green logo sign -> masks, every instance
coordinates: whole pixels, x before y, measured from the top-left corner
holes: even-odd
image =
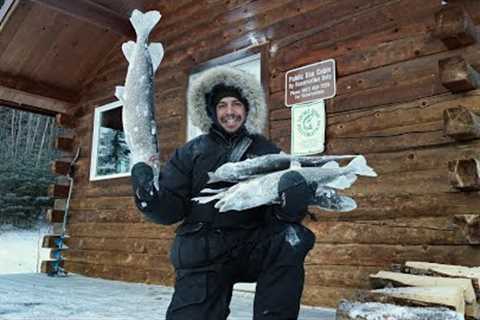
[[[316,110],[312,109],[306,109],[300,116],[297,123],[297,128],[298,132],[304,136],[309,137],[313,136],[320,129],[322,125],[322,119],[320,115]]]

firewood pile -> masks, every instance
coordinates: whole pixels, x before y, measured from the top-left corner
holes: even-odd
[[[478,300],[480,296],[480,267],[469,267],[422,262],[415,262],[411,261],[398,268],[399,272],[383,271],[370,275],[371,283],[374,289],[362,292],[355,297],[355,301],[342,300],[338,305],[336,320],[373,320],[377,319],[400,320],[426,319],[433,320],[480,319],[480,306]]]

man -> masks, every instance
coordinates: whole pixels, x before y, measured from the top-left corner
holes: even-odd
[[[189,142],[177,150],[162,170],[159,180],[159,190],[154,188],[152,168],[144,163],[137,163],[132,170],[132,180],[137,206],[152,221],[162,224],[171,224],[184,220],[177,229],[170,256],[176,271],[175,291],[167,313],[167,319],[175,320],[184,319],[206,320],[227,319],[233,286],[237,282],[257,282],[254,306],[254,319],[297,319],[304,280],[304,258],[313,245],[315,238],[313,233],[299,223],[305,215],[307,204],[314,193],[314,186],[309,186],[301,175],[293,171],[284,174],[280,179],[278,192],[283,200],[282,205],[264,206],[240,212],[234,211],[219,214],[213,203],[199,204],[189,200],[200,194],[208,179],[207,173],[226,163],[271,153],[277,153],[281,150],[260,134],[265,125],[267,112],[264,95],[261,86],[252,75],[236,69],[225,67],[216,67],[205,72],[188,88],[188,102],[193,123],[206,133]]]

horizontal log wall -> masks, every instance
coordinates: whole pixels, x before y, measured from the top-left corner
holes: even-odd
[[[330,58],[337,61],[337,96],[327,102],[327,154],[365,153],[370,165],[379,173],[378,179],[362,178],[345,193],[357,199],[359,208],[348,213],[314,211],[319,221],[306,223],[317,234],[317,243],[307,258],[304,303],[334,307],[340,298],[349,297],[359,289],[368,288],[368,275],[393,264],[414,260],[480,266],[480,252],[469,228],[457,215],[479,215],[480,199],[477,192],[459,192],[449,184],[448,161],[478,157],[480,146],[478,139],[459,142],[444,134],[443,113],[449,108],[461,106],[473,112],[480,112],[480,89],[454,95],[440,83],[438,61],[460,54],[474,69],[480,67],[480,44],[450,50],[440,39],[434,37],[435,15],[442,7],[439,0],[400,0],[238,1],[185,1],[162,11],[163,18],[151,38],[164,44],[167,52],[156,76],[156,111],[163,162],[185,141],[185,94],[190,68],[210,59],[249,47],[251,35],[266,37],[268,77],[270,138],[288,152],[290,148],[290,111],[283,105],[285,72],[293,68]],[[127,65],[118,43],[96,75],[89,80],[83,91],[83,99],[76,109],[76,137],[83,150],[76,170],[76,182],[71,208],[67,270],[93,276],[131,281],[172,284],[173,272],[169,264],[168,255],[174,227],[158,226],[145,221],[134,206],[128,177],[89,183],[89,174],[93,113],[95,107],[113,100],[114,87],[124,81]],[[480,24],[480,11],[469,10],[472,20]],[[469,8],[476,6],[470,1],[451,1]]]

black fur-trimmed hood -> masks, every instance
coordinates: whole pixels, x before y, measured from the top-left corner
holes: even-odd
[[[230,67],[222,66],[209,69],[200,74],[199,77],[190,83],[187,93],[187,101],[190,119],[195,126],[201,129],[202,132],[207,133],[213,123],[207,113],[207,109],[206,94],[210,92],[214,86],[221,84],[233,87],[238,88],[241,94],[248,102],[249,106],[249,110],[245,126],[247,130],[250,134],[262,134],[266,125],[267,111],[265,96],[260,83],[253,75],[244,71]]]

